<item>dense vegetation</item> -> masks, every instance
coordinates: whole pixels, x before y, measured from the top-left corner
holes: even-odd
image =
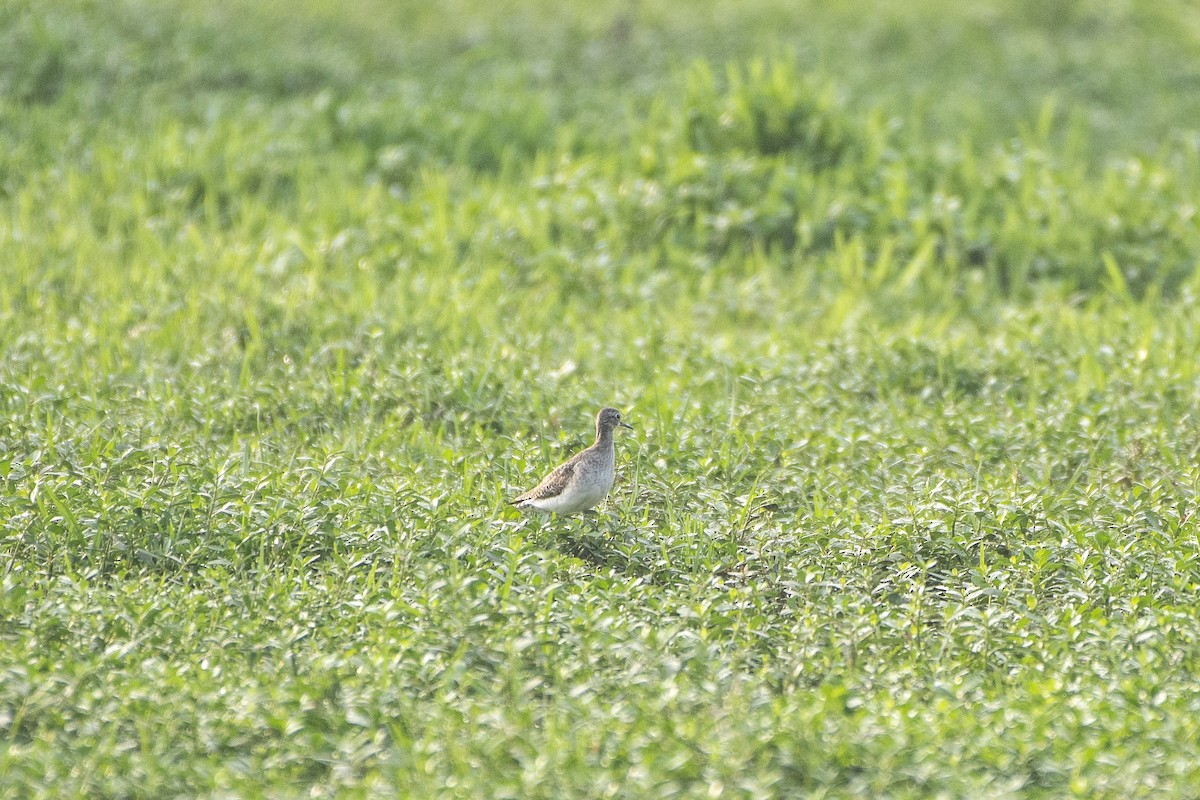
[[[1185,3],[856,3],[529,3],[254,3],[13,2],[0,10],[0,797],[243,797],[1194,796],[1200,792],[1200,326],[1200,219],[1200,115],[1200,13]],[[599,405],[618,405],[637,430],[618,437],[618,487],[597,518],[523,520],[503,502],[588,438]]]

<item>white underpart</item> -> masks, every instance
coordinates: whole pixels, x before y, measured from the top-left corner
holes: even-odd
[[[582,485],[577,482],[560,495],[544,499],[528,500],[518,504],[518,508],[530,509],[561,514],[569,514],[589,509],[602,501],[612,487],[613,477],[610,473],[606,482],[589,482]]]

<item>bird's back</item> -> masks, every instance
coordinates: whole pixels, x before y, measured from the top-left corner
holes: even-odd
[[[551,471],[537,486],[514,499],[510,504],[523,509],[534,509],[559,513],[571,513],[589,508],[600,502],[611,488],[614,478],[615,455],[612,440],[605,443],[598,442],[575,455]]]

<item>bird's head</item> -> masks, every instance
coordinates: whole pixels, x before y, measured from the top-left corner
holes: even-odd
[[[631,426],[622,421],[621,413],[616,409],[607,407],[600,410],[597,417],[597,427],[600,432],[610,431],[618,427],[622,427],[632,429]]]

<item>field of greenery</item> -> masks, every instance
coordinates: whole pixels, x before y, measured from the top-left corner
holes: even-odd
[[[589,3],[183,0],[9,0],[0,18],[0,798],[1197,797],[1200,780],[1200,9],[1182,0],[907,2],[604,0]],[[504,503],[589,439],[599,406],[616,405],[637,430],[618,433],[618,484],[592,518],[526,520]]]

